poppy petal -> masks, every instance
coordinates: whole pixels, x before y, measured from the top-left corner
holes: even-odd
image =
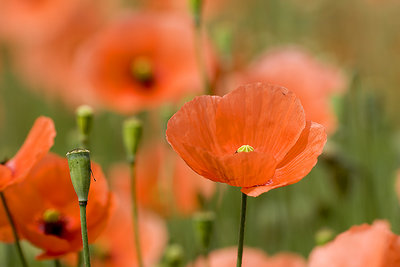
[[[245,187],[255,185],[253,184],[261,185],[267,183],[273,177],[275,170],[277,164],[273,156],[266,153],[259,153],[255,151],[246,154],[246,152],[220,156],[209,153],[209,152],[196,147],[185,145],[185,146],[192,156],[188,165],[197,173],[213,181],[226,183],[233,186]]]
[[[283,160],[279,163],[271,184],[266,186],[259,186],[247,188],[243,188],[242,192],[250,196],[257,196],[272,189],[296,183],[310,172],[317,162],[317,157],[321,154],[326,141],[326,134],[322,125],[309,121],[308,121],[305,128],[297,142],[287,154]]]
[[[11,160],[6,163],[6,166],[10,168],[13,172],[15,178],[13,182],[16,182],[25,176],[35,164],[43,158],[47,153],[53,144],[56,133],[53,121],[49,118],[45,117],[39,117],[35,122],[26,139],[24,143],[18,152]]]
[[[219,148],[215,136],[215,117],[216,109],[221,97],[215,96],[200,96],[187,103],[169,120],[166,133],[167,139],[175,151],[184,159],[191,155],[187,155],[182,147],[182,143],[195,144],[203,149],[207,151],[212,151],[215,153],[219,153]]]
[[[228,152],[234,153],[237,149],[243,145],[250,145],[256,150],[269,153],[274,156],[279,163],[290,149],[296,142],[305,126],[305,114],[300,102],[294,94],[285,88],[268,84],[256,83],[239,87],[238,89],[224,96],[218,105],[216,116],[216,133],[219,144]]]

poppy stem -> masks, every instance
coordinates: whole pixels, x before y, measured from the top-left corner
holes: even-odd
[[[141,251],[140,240],[139,236],[138,217],[137,195],[136,184],[136,167],[135,160],[131,160],[131,185],[132,207],[133,225],[134,235],[134,239],[136,251],[137,258],[139,267],[143,267],[143,263]]]
[[[59,259],[55,259],[54,262],[54,266],[57,267],[62,267],[61,263]]]
[[[11,214],[11,212],[8,206],[5,196],[3,192],[0,192],[0,195],[3,206],[7,216],[9,222],[11,226],[15,242],[15,245],[23,267],[27,267],[29,266],[25,258],[22,248],[20,244],[20,239],[16,228],[15,223]]]
[[[244,233],[245,225],[246,213],[247,199],[247,195],[243,193],[242,192],[241,203],[241,211],[240,220],[239,239],[238,245],[237,262],[237,267],[241,267],[242,265],[243,246],[244,240]]]
[[[79,201],[80,211],[81,228],[82,234],[83,248],[83,252],[84,266],[86,267],[90,267],[90,257],[88,241],[87,227],[86,218],[86,211],[87,201]]]

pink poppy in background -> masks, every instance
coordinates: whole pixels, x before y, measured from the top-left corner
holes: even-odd
[[[304,258],[296,254],[292,253],[280,253],[273,256],[269,256],[261,250],[247,247],[245,247],[243,254],[243,266],[253,267],[306,267],[306,262]],[[209,265],[207,265],[206,261],[201,257],[192,264],[187,265],[187,267],[202,267],[207,266],[211,267],[230,266],[236,266],[237,250],[236,246],[217,250],[210,252],[209,257]]]
[[[195,94],[203,91],[203,82],[196,58],[193,29],[189,20],[185,18],[168,14],[146,13],[138,13],[125,16],[113,22],[85,45],[80,52],[76,70],[80,78],[76,86],[80,90],[90,90],[93,99],[97,99],[102,105],[119,112],[130,113],[157,106],[167,101],[177,101],[185,94]],[[211,54],[207,53],[206,62],[211,75],[213,67]]]
[[[321,124],[326,128],[328,133],[332,133],[335,129],[336,119],[331,106],[331,97],[338,94],[342,93],[346,86],[346,81],[341,71],[334,67],[321,62],[306,51],[297,47],[285,47],[271,50],[263,55],[244,70],[233,75],[226,82],[230,85],[226,88],[235,88],[239,85],[254,82],[265,82],[279,85],[285,87],[296,94],[301,101],[308,119]],[[221,92],[222,95],[227,92]]]
[[[127,267],[138,266],[134,238],[132,219],[131,198],[126,193],[127,189],[120,186],[119,181],[128,177],[120,177],[113,180],[116,198],[116,203],[115,208],[108,225],[94,245],[92,251],[93,266],[98,267]],[[162,219],[155,215],[144,210],[139,210],[139,224],[140,240],[142,256],[145,266],[154,266],[160,260],[167,242],[168,235],[166,226]]]
[[[391,267],[400,266],[400,238],[391,232],[389,224],[385,221],[376,221],[371,225],[365,224],[358,226],[354,226],[345,232],[339,235],[331,242],[323,246],[317,247],[311,252],[309,259],[309,267],[367,267]]]
[[[82,21],[78,15],[82,7],[98,5],[98,1],[90,0],[49,0],[37,1],[15,0],[0,0],[0,35],[7,41],[14,43],[34,44],[42,42],[58,34],[60,30],[68,24],[71,19]]]
[[[143,146],[138,152],[136,169],[137,173],[137,190],[139,205],[158,212],[163,215],[169,215],[174,211],[184,215],[188,215],[200,209],[200,199],[210,199],[214,193],[215,189],[215,184],[203,178],[194,172],[174,153],[161,145],[154,145],[147,147]],[[130,195],[130,175],[129,166],[122,164],[117,164],[111,169],[110,176],[116,188],[124,188],[118,191],[122,192],[125,190],[125,194]]]
[[[66,104],[75,107],[80,104],[86,103],[86,97],[85,90],[78,90],[74,85],[74,61],[75,55],[82,43],[106,23],[108,12],[104,10],[107,6],[105,0],[101,0],[97,2],[87,1],[83,1],[86,5],[81,4],[75,11],[74,15],[66,18],[63,24],[52,36],[38,43],[21,44],[12,48],[15,65],[16,70],[29,86],[28,88],[33,89],[49,100],[57,99],[61,100]]]

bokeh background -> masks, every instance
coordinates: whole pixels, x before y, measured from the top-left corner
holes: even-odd
[[[400,212],[396,189],[396,177],[399,164],[400,140],[399,124],[400,46],[399,21],[400,3],[394,0],[289,0],[207,1],[204,16],[204,34],[209,39],[219,65],[219,73],[216,79],[220,93],[233,90],[224,78],[242,69],[270,49],[291,46],[299,47],[324,64],[334,67],[340,71],[345,84],[340,93],[331,95],[328,102],[336,117],[336,127],[329,134],[327,145],[316,166],[306,178],[294,185],[273,190],[256,198],[249,198],[245,242],[248,246],[260,248],[272,255],[280,251],[294,251],[306,257],[316,244],[315,237],[320,230],[328,228],[337,234],[356,224],[371,223],[377,218],[389,220],[395,233],[400,232]],[[17,151],[34,121],[40,115],[51,117],[55,122],[57,133],[53,152],[63,155],[79,143],[75,120],[75,107],[85,102],[84,98],[74,103],[66,98],[75,94],[70,86],[76,49],[65,54],[70,44],[64,44],[62,38],[37,43],[32,31],[22,41],[6,31],[14,33],[21,29],[1,18],[0,39],[0,158],[9,158]],[[130,115],[136,115],[145,122],[145,138],[140,150],[150,150],[150,139],[166,144],[164,138],[167,119],[187,100],[191,99],[195,93],[189,93],[173,103],[167,101],[155,107],[121,114],[101,105],[95,106],[95,117],[91,139],[92,158],[101,165],[107,175],[114,163],[126,162],[122,139],[122,122]],[[103,27],[128,11],[139,12],[152,11],[190,16],[187,6],[173,7],[151,6],[148,1],[86,1],[86,15],[103,16],[100,22],[86,31],[83,26],[90,18],[76,16],[72,19],[77,26],[68,28],[66,32],[51,33],[61,37],[79,35],[77,43],[82,44]],[[207,207],[215,208],[217,215],[211,245],[212,249],[236,245],[240,208],[240,189],[218,185],[222,193],[208,202]],[[182,245],[185,252],[185,261],[189,262],[198,256],[191,215],[174,214],[163,217],[168,228],[170,242]],[[1,244],[1,266],[18,266],[18,260],[11,245]],[[23,242],[30,258],[37,254],[37,249]],[[52,262],[34,262],[35,266],[51,266]],[[59,72],[57,63],[66,69]]]

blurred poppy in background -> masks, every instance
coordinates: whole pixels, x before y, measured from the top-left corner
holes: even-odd
[[[109,108],[119,112],[130,113],[159,105],[167,101],[177,101],[186,93],[196,94],[202,91],[202,79],[195,53],[194,35],[190,20],[186,18],[169,14],[145,13],[137,13],[122,17],[109,25],[85,45],[80,52],[76,70],[80,78],[76,87],[84,90],[88,90],[92,93],[91,98],[97,100],[102,104]],[[210,53],[206,53],[206,61],[211,76],[213,65]]]
[[[116,198],[116,204],[110,220],[106,228],[96,242],[92,251],[94,261],[92,266],[117,267],[125,267],[138,266],[135,246],[132,216],[131,201],[130,194],[126,194],[129,189],[129,184],[125,181],[130,181],[129,177],[123,176],[119,176],[112,179],[112,185]],[[158,262],[162,255],[167,242],[168,235],[166,226],[161,218],[143,209],[139,209],[139,224],[140,240],[142,256],[145,266],[153,266]],[[120,186],[124,184],[127,186]]]
[[[299,255],[292,253],[282,253],[269,257],[266,253],[261,250],[249,247],[245,247],[243,254],[243,266],[272,267],[306,267],[306,262],[304,258]],[[213,251],[209,254],[209,267],[230,266],[236,266],[237,248],[235,247],[231,247],[227,248],[220,249]],[[199,258],[192,264],[186,266],[200,267],[207,266],[206,262],[203,258]]]
[[[79,206],[77,197],[70,180],[68,164],[66,159],[50,153],[37,163],[28,175],[25,181],[14,186],[6,191],[6,196],[9,200],[9,206],[12,211],[17,228],[22,234],[24,238],[34,245],[44,250],[42,254],[38,256],[39,259],[54,258],[66,255],[67,253],[80,251],[82,247]],[[89,200],[87,208],[87,222],[89,242],[93,243],[96,238],[105,227],[111,212],[113,198],[111,193],[108,189],[107,183],[99,165],[92,163],[93,176],[97,179],[92,183],[89,195]]]
[[[359,226],[354,226],[345,232],[339,235],[331,242],[323,246],[315,248],[311,253],[309,259],[309,267],[334,267],[338,266],[345,267],[391,267],[400,266],[400,237],[391,232],[388,222],[384,221],[376,221],[371,225],[364,224]]]
[[[213,181],[225,183],[234,186],[242,187],[242,192],[250,196],[257,196],[272,189],[296,183],[309,173],[316,163],[326,141],[326,136],[323,126],[305,119],[305,114],[298,98],[285,88],[268,84],[257,83],[242,86],[223,97],[215,96],[200,96],[187,103],[169,120],[166,134],[168,141],[173,148],[192,169],[199,174]],[[247,153],[237,153],[239,149],[246,146],[254,150]]]
[[[227,82],[232,89],[242,84],[256,82],[264,82],[281,85],[294,93],[300,100],[306,113],[306,119],[322,124],[326,128],[328,133],[335,131],[336,119],[331,104],[333,96],[338,95],[343,92],[346,87],[346,81],[342,72],[338,69],[322,62],[300,47],[281,47],[267,52],[241,72],[238,72],[230,77]]]
[[[215,192],[215,184],[210,181],[206,180],[194,172],[174,153],[166,148],[161,144],[151,144],[146,146],[142,146],[137,155],[136,172],[138,201],[140,206],[153,210],[162,215],[171,215],[174,211],[182,215],[189,215],[201,208],[201,200],[209,200]],[[130,194],[130,173],[129,166],[122,164],[116,164],[112,167],[109,175],[113,183],[120,194],[125,193],[129,198]]]

